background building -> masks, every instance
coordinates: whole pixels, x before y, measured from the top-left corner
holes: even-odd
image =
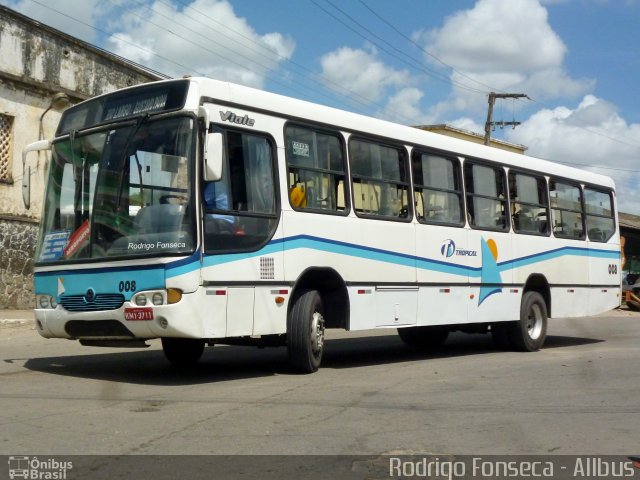
[[[42,24],[0,5],[0,249],[0,308],[33,308],[32,276],[34,249],[44,190],[44,175],[48,156],[44,153],[30,155],[28,163],[31,167],[31,208],[27,211],[23,205],[21,187],[23,169],[21,153],[24,146],[39,139],[52,137],[60,117],[60,110],[73,103],[120,88],[163,78],[161,75]]]
[[[463,129],[444,124],[436,124],[434,125],[423,125],[414,127],[424,130],[460,139],[479,144],[484,144],[484,135],[473,132]],[[497,139],[491,138],[490,141],[490,146],[515,153],[524,154],[527,148],[526,146],[512,143]]]

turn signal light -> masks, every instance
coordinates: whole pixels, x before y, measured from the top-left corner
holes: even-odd
[[[167,290],[167,303],[170,304],[178,303],[181,300],[182,296],[182,291],[178,289],[170,288],[168,289]]]

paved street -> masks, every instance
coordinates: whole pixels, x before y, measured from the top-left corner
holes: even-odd
[[[362,333],[331,332],[322,369],[313,375],[295,375],[288,370],[285,349],[222,347],[206,349],[201,366],[185,375],[170,369],[156,340],[148,350],[101,349],[81,346],[75,341],[41,339],[22,312],[4,312],[5,321],[0,322],[0,454],[280,454],[380,454],[386,452],[450,454],[637,454],[640,436],[640,314],[622,310],[595,318],[551,321],[546,349],[536,353],[496,352],[487,335],[454,335],[440,351],[424,354],[405,347],[393,331],[368,332],[374,336],[365,338]]]

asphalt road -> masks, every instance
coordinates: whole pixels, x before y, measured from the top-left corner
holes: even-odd
[[[45,453],[51,455],[88,454],[386,454],[637,454],[640,441],[640,314],[622,310],[591,319],[551,320],[546,347],[536,354],[495,351],[488,336],[455,334],[440,350],[424,354],[404,346],[393,330],[362,333],[330,332],[323,365],[316,374],[299,375],[289,372],[284,348],[215,347],[206,350],[200,365],[188,374],[176,372],[167,363],[156,340],[146,351],[82,347],[75,341],[42,339],[29,323],[0,321],[0,455]]]

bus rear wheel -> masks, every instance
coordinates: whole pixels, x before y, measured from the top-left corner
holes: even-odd
[[[203,353],[205,341],[200,339],[180,338],[166,337],[161,339],[163,350],[166,358],[173,366],[181,368],[189,367],[198,363]]]
[[[312,373],[318,370],[322,358],[324,347],[325,325],[323,302],[319,292],[312,289],[304,292],[296,298],[287,318],[287,347],[289,361],[293,369],[301,373]]]
[[[418,327],[410,327],[398,328],[398,334],[404,343],[410,346],[425,348],[436,348],[444,344],[449,335],[449,331],[446,327],[432,326],[420,326]]]
[[[508,328],[508,335],[510,343],[516,350],[523,351],[537,351],[543,346],[546,336],[548,315],[546,304],[543,297],[538,292],[530,291],[524,293],[521,304],[520,320],[515,322],[511,322]]]

